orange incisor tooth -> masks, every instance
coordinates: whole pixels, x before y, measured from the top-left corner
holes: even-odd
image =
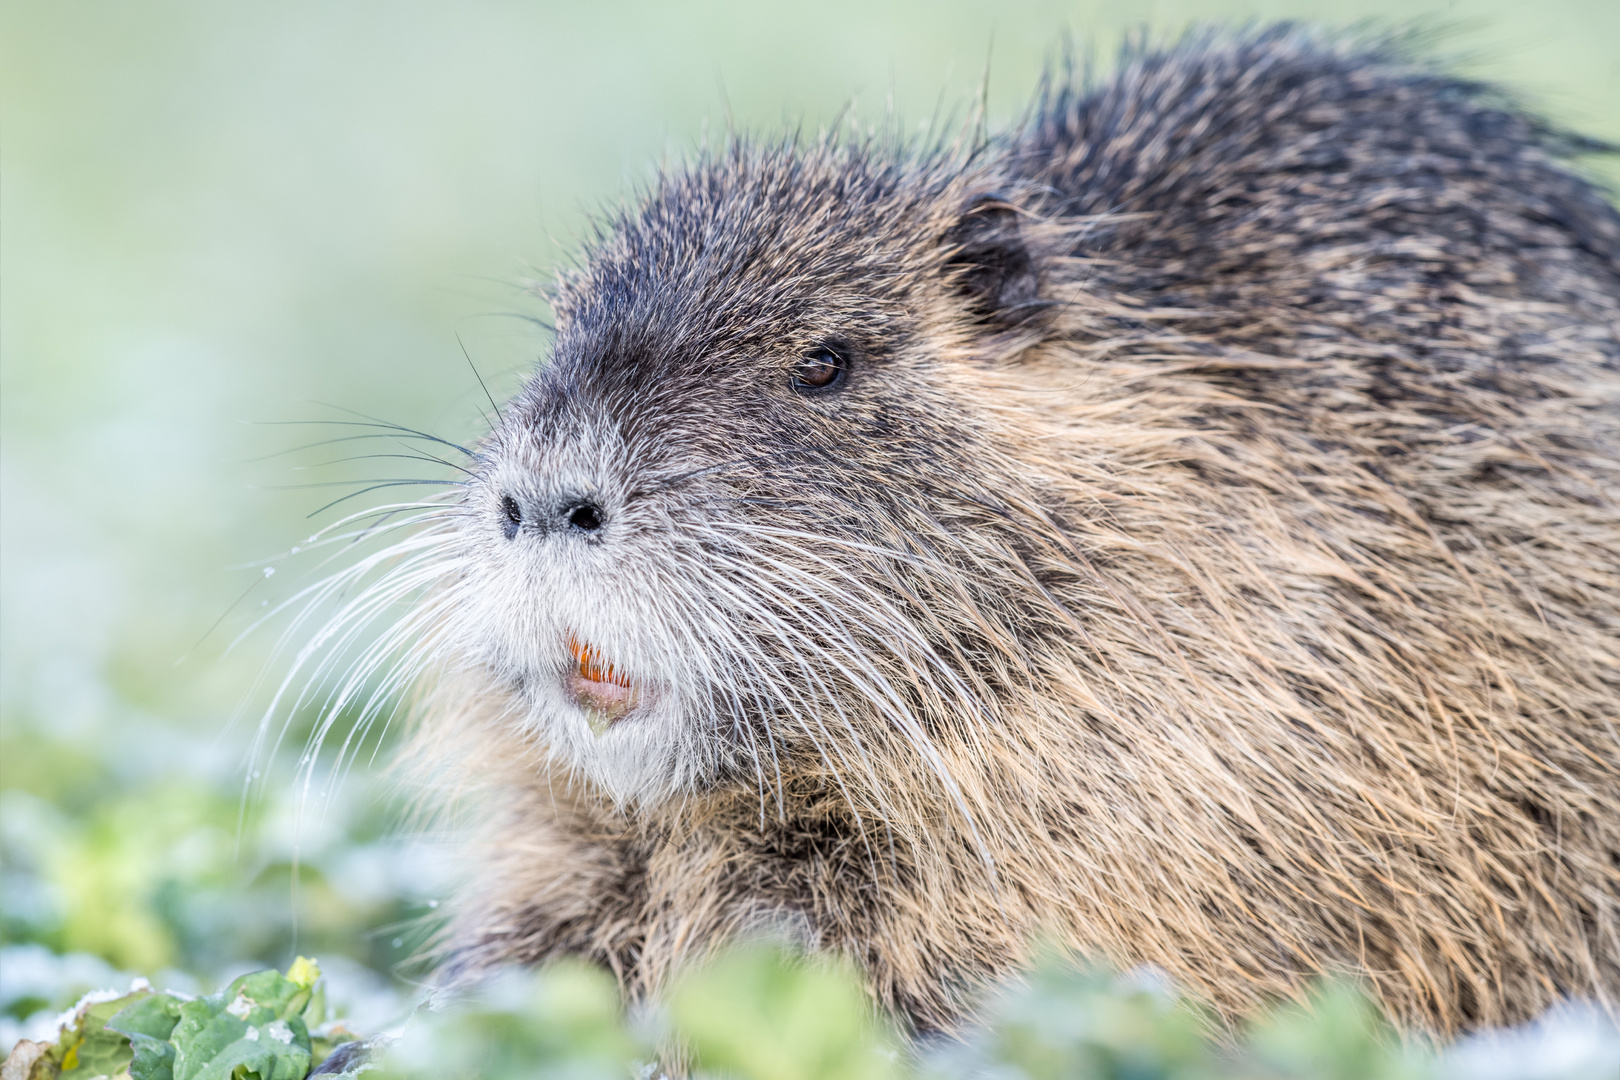
[[[630,679],[617,673],[613,665],[609,664],[604,667],[591,646],[581,643],[570,634],[569,643],[570,652],[578,665],[580,677],[595,682],[608,682],[626,688],[630,687]]]

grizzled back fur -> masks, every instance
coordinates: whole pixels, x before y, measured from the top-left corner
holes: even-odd
[[[766,929],[854,959],[879,999],[923,1030],[959,1023],[986,982],[1015,969],[1039,934],[1122,965],[1153,963],[1233,1017],[1326,971],[1357,973],[1403,1023],[1441,1031],[1520,1020],[1571,994],[1620,1007],[1620,217],[1559,159],[1577,148],[1474,86],[1409,65],[1390,48],[1284,29],[1133,52],[1106,83],[1053,82],[1025,124],[984,145],[917,150],[828,138],[814,144],[740,142],[668,176],[603,230],[557,288],[555,349],[480,447],[461,499],[414,539],[411,586],[435,580],[413,619],[437,674],[411,760],[478,796],[476,879],[462,902],[447,977],[574,953],[608,964],[632,993],[655,992],[675,966],[737,936]]]

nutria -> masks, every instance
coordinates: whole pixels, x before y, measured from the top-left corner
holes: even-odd
[[[876,135],[731,141],[666,174],[601,229],[554,289],[555,347],[477,447],[457,499],[409,541],[407,585],[431,581],[405,634],[438,671],[410,757],[473,795],[484,858],[450,932],[445,979],[571,954],[608,965],[632,996],[654,992],[681,962],[762,929],[853,960],[879,1000],[919,1032],[952,1027],[1044,937],[1119,965],[1154,964],[1232,1019],[1327,972],[1353,972],[1407,1027],[1443,1032],[1524,1020],[1567,995],[1620,1006],[1620,215],[1566,160],[1595,146],[1527,117],[1500,93],[1411,63],[1400,46],[1282,28],[1134,49],[1107,81],[1052,77],[1026,120],[1002,136],[917,143]]]

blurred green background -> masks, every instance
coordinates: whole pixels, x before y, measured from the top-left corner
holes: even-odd
[[[547,342],[523,286],[568,258],[592,210],[610,205],[731,115],[748,131],[824,122],[852,99],[863,119],[913,124],[974,97],[986,66],[993,119],[1015,117],[1065,31],[1106,54],[1129,26],[1300,17],[1337,23],[1422,18],[1450,28],[1437,47],[1464,71],[1508,84],[1554,120],[1620,141],[1620,5],[1611,0],[1440,0],[1101,2],[572,4],[477,0],[456,3],[11,0],[0,8],[0,873],[0,1052],[32,1016],[135,972],[184,989],[211,988],[248,967],[286,964],[296,950],[321,956],[338,1002],[364,1027],[384,1023],[411,989],[408,957],[453,879],[453,845],[395,836],[396,790],[369,754],[347,778],[302,796],[292,762],[314,717],[297,715],[278,753],[249,757],[274,676],[275,627],[246,634],[256,615],[296,589],[297,573],[265,578],[264,568],[336,513],[311,515],[355,479],[399,477],[394,461],[324,464],[344,449],[297,449],[333,430],[287,422],[345,419],[344,407],[457,439],[476,436],[483,399],[469,357],[498,395],[512,391]]]

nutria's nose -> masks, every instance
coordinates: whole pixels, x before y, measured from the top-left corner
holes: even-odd
[[[600,507],[589,500],[574,502],[566,506],[562,513],[567,526],[571,529],[587,533],[594,533],[602,527],[603,519]]]
[[[592,499],[583,497],[567,497],[552,503],[550,511],[527,508],[511,495],[503,495],[500,501],[501,527],[506,538],[511,541],[526,524],[542,534],[553,531],[595,534],[605,526],[605,514],[601,506]]]

